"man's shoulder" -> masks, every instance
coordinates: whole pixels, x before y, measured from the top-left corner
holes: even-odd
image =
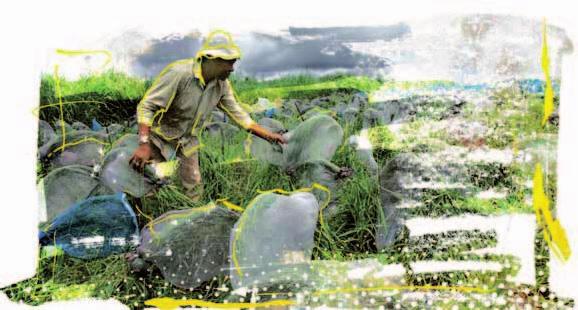
[[[163,70],[163,72],[170,72],[174,74],[183,76],[184,75],[191,74],[194,62],[194,59],[181,59],[183,60],[178,60],[173,62],[166,66]]]

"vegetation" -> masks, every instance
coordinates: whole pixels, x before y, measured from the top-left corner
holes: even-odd
[[[371,174],[357,156],[355,150],[344,141],[332,160],[337,166],[353,168],[354,174],[340,182],[324,227],[317,227],[313,259],[343,261],[373,258],[385,264],[400,263],[407,268],[405,283],[411,285],[475,286],[484,285],[507,297],[509,304],[515,304],[513,297],[525,290],[540,291],[538,303],[559,301],[548,297],[547,282],[549,256],[542,239],[537,237],[537,274],[539,286],[529,289],[511,284],[507,279],[518,271],[519,264],[514,257],[499,255],[474,255],[466,252],[496,245],[496,234],[485,232],[454,232],[411,238],[405,232],[392,247],[378,253],[375,243],[376,226],[383,214],[380,196],[382,190],[377,177]],[[35,277],[1,289],[13,300],[35,305],[54,300],[63,300],[82,297],[115,298],[133,308],[143,308],[144,301],[155,297],[191,298],[223,302],[231,288],[227,277],[218,277],[191,291],[177,288],[166,282],[157,268],[152,266],[140,273],[132,272],[123,255],[91,260],[74,259],[49,247],[43,249]],[[140,226],[170,210],[194,208],[222,198],[243,208],[262,190],[280,188],[290,191],[298,189],[296,179],[274,166],[264,164],[246,156],[244,143],[248,133],[239,132],[225,143],[219,137],[203,136],[200,154],[204,192],[203,200],[195,203],[185,196],[177,182],[161,187],[154,195],[140,199],[131,198]],[[470,167],[471,182],[479,190],[500,187],[510,189],[506,198],[478,199],[474,193],[450,189],[426,190],[420,198],[421,206],[406,212],[403,216],[449,216],[469,213],[487,215],[519,212],[528,213],[533,211],[524,201],[528,193],[520,184],[531,171],[519,166],[480,165]],[[135,107],[151,82],[110,71],[98,76],[87,76],[75,81],[60,80],[65,120],[70,123],[78,121],[90,124],[93,118],[104,124],[123,123],[134,117]],[[421,87],[453,86],[452,83],[440,81],[428,83],[384,81],[345,75],[318,77],[300,75],[265,81],[248,78],[231,77],[239,100],[252,105],[259,98],[267,98],[272,101],[293,98],[308,99],[329,96],[332,102],[348,102],[356,92],[370,93],[382,86],[409,90]],[[499,99],[500,105],[482,113],[482,120],[496,132],[488,141],[489,146],[499,148],[510,146],[514,137],[543,130],[536,125],[541,118],[540,97],[529,97],[524,112],[502,117],[504,109],[520,109],[512,99]],[[474,260],[482,262],[499,262],[507,266],[500,272],[457,272],[414,274],[409,263],[421,260]],[[374,156],[380,167],[388,163],[402,148],[398,137],[386,125],[369,129],[369,138],[374,146]],[[46,74],[42,78],[40,92],[40,118],[52,123],[59,118],[59,98],[54,77]],[[410,134],[424,130],[424,121],[419,119],[401,130],[411,141],[403,141],[403,151],[432,150],[429,140]],[[341,123],[346,138],[362,129],[362,113],[351,123]],[[455,305],[463,309],[471,304],[483,306],[478,299],[438,304],[444,308]],[[441,131],[425,137],[451,144],[455,142]],[[555,199],[555,176],[550,176],[546,191],[551,199]],[[281,118],[286,128],[293,128],[299,121],[293,118]],[[557,133],[557,126],[547,125],[546,133]],[[443,109],[443,102],[434,102],[435,111]],[[423,301],[413,308],[431,307]],[[421,111],[423,119],[430,115],[428,111]],[[391,301],[379,300],[380,304],[389,305]],[[401,300],[400,293],[390,295]],[[433,116],[438,120],[441,114],[437,113]]]

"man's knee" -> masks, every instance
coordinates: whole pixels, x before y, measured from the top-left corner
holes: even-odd
[[[187,195],[193,199],[199,199],[203,192],[203,186],[202,182],[201,173],[198,160],[198,152],[188,157],[182,157],[180,165],[180,172],[181,182],[185,190]]]

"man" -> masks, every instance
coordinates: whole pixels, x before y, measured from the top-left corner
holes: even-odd
[[[286,143],[285,139],[279,134],[271,132],[255,123],[236,101],[228,77],[234,70],[234,64],[241,56],[239,47],[234,43],[228,33],[221,31],[215,31],[208,36],[195,58],[178,61],[171,64],[162,71],[137,106],[137,118],[139,134],[139,145],[130,160],[130,164],[136,169],[142,170],[149,161],[171,160],[176,156],[180,159],[179,176],[187,195],[194,201],[198,201],[202,194],[201,176],[199,167],[198,150],[199,146],[198,137],[205,121],[210,115],[215,106],[222,110],[242,128],[268,141],[280,144]]]

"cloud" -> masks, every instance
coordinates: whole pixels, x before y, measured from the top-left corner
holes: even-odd
[[[392,26],[368,27],[290,28],[287,35],[272,35],[260,33],[251,33],[235,38],[243,53],[243,57],[237,66],[237,73],[242,75],[265,78],[291,73],[307,72],[313,74],[320,74],[338,71],[371,75],[375,75],[379,72],[387,72],[390,63],[385,58],[353,51],[346,43],[357,41],[391,40],[402,37],[411,31],[405,23]],[[191,58],[200,47],[202,43],[199,33],[195,33],[184,36],[174,35],[152,40],[147,49],[135,57],[131,71],[140,76],[148,77],[155,76],[168,64],[178,59]]]
[[[167,65],[174,61],[182,59],[194,57],[195,53],[201,46],[202,42],[201,35],[196,32],[183,36],[177,35],[171,35],[158,39],[153,39],[142,53],[136,55],[132,63],[132,72],[140,76],[147,77],[154,77]]]

